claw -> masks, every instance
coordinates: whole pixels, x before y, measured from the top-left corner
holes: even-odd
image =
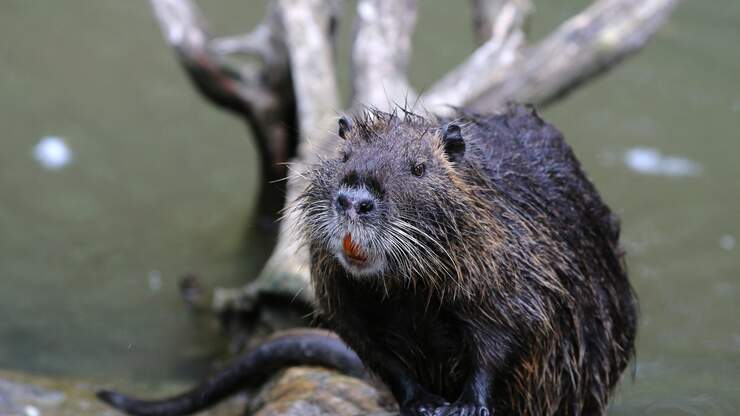
[[[492,416],[492,412],[487,408],[489,407],[475,405],[455,403],[438,408],[435,411],[434,416]]]
[[[408,403],[401,408],[401,416],[438,416],[440,408],[441,409],[447,408],[450,404],[439,397],[432,395],[427,396],[419,399],[411,403]]]

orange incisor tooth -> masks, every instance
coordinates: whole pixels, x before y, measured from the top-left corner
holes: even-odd
[[[345,252],[349,257],[359,259],[364,259],[365,257],[360,249],[357,244],[352,241],[351,234],[347,233],[343,240],[343,248]]]

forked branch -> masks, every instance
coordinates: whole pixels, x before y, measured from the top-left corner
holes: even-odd
[[[508,75],[508,69],[519,59],[526,42],[525,26],[533,7],[529,0],[474,0],[472,3],[476,38],[480,45],[466,61],[450,72],[430,88],[420,101],[428,111],[443,116],[453,114],[453,107],[463,107],[478,91],[495,84]]]
[[[158,22],[166,39],[175,50],[182,65],[198,90],[213,103],[232,112],[245,119],[252,129],[263,159],[263,171],[269,180],[283,177],[285,173],[284,163],[293,155],[296,140],[294,131],[295,111],[287,53],[283,41],[283,31],[279,20],[271,8],[266,19],[249,34],[233,38],[213,39],[208,33],[206,22],[196,4],[191,0],[150,0]],[[238,63],[229,57],[233,54],[248,55],[256,60]]]
[[[568,20],[541,42],[519,53],[514,45],[496,53],[488,51],[490,41],[478,48],[470,58],[432,87],[422,100],[427,109],[435,113],[450,114],[449,106],[464,106],[479,111],[492,111],[511,101],[545,104],[566,94],[584,82],[605,72],[626,57],[641,49],[670,15],[678,0],[598,0],[584,11]],[[505,41],[514,43],[518,41],[516,36],[511,36]]]
[[[678,4],[678,0],[600,0],[578,15],[568,20],[542,42],[527,51],[503,82],[491,86],[466,102],[472,109],[481,111],[499,107],[510,101],[527,102],[544,105],[567,94],[583,83],[609,70],[628,56],[642,49],[667,19],[674,7]]]

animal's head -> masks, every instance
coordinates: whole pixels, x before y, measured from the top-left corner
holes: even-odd
[[[381,275],[388,270],[394,270],[406,277],[422,274],[430,268],[448,267],[452,259],[447,249],[451,239],[460,238],[457,222],[461,212],[466,209],[460,188],[465,186],[459,175],[465,155],[466,145],[460,126],[453,123],[441,125],[407,113],[403,118],[378,111],[367,111],[353,119],[343,118],[339,119],[338,134],[342,142],[335,157],[324,161],[309,174],[310,184],[299,200],[298,207],[302,214],[304,238],[313,246],[334,257],[354,277],[365,277]]]

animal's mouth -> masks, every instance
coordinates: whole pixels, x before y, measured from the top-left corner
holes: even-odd
[[[380,255],[369,248],[366,242],[349,231],[341,238],[341,246],[335,256],[348,273],[356,277],[374,276],[382,272],[385,266],[384,258]]]
[[[354,265],[360,267],[365,265],[368,259],[367,255],[365,253],[362,249],[359,244],[352,240],[352,237],[350,233],[347,233],[344,237],[342,246],[344,255],[347,260]]]

